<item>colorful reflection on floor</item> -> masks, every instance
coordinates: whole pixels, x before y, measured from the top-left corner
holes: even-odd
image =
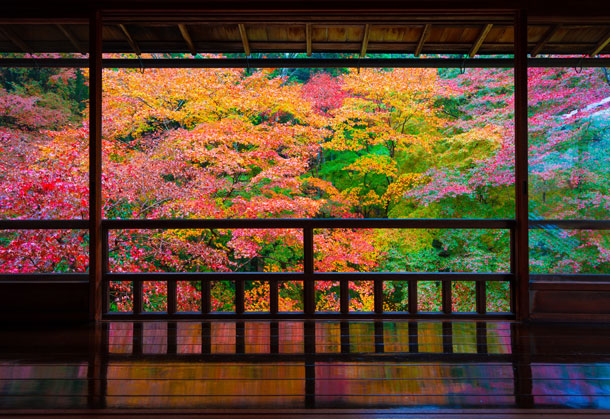
[[[0,331],[0,409],[75,408],[393,408],[407,407],[448,408],[583,408],[610,409],[610,327],[530,326],[500,322],[331,321],[208,321],[204,322],[106,322],[96,328],[55,331]]]

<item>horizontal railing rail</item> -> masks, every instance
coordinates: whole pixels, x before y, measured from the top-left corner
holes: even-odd
[[[515,221],[510,219],[380,219],[362,218],[346,219],[321,219],[317,218],[311,219],[297,218],[293,219],[135,219],[131,220],[121,219],[103,220],[102,227],[109,230],[116,229],[203,229],[207,228],[230,229],[282,228],[291,229],[302,229],[311,228],[315,229],[330,228],[363,228],[378,229],[389,228],[420,229],[425,228],[438,229],[510,229],[516,225]]]
[[[206,281],[229,280],[241,280],[258,281],[262,280],[295,281],[311,280],[322,281],[341,281],[345,280],[354,281],[403,281],[407,280],[428,281],[510,281],[514,280],[514,275],[510,273],[448,272],[317,272],[310,274],[299,272],[170,272],[157,272],[145,273],[140,272],[136,273],[104,273],[105,281]]]
[[[0,220],[0,230],[23,230],[66,229],[89,229],[89,220],[72,219],[68,220],[52,220],[44,219],[40,220],[30,219],[7,219],[3,220]]]
[[[555,220],[545,219],[543,220],[530,220],[528,224],[530,229],[544,229],[550,227],[556,227],[562,229],[575,229],[608,230],[610,229],[610,220],[565,220],[561,219]]]

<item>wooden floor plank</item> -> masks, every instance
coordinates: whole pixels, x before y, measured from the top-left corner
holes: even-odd
[[[610,325],[525,325],[513,322],[354,321],[343,322],[265,321],[214,321],[206,322],[112,322],[86,327],[61,327],[50,330],[0,330],[0,417],[42,417],[46,415],[127,418],[142,415],[157,417],[249,417],[480,417],[610,417]],[[102,333],[102,344],[91,346],[91,335]]]

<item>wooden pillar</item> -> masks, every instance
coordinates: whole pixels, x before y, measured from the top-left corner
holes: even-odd
[[[102,149],[102,44],[102,27],[101,14],[99,10],[94,10],[91,14],[89,24],[89,235],[90,239],[89,258],[89,293],[90,321],[101,321],[102,305],[102,271],[103,267],[102,252],[102,195],[101,191]]]
[[[528,231],[528,119],[527,98],[528,94],[527,81],[527,15],[523,9],[516,12],[514,28],[514,54],[515,58],[514,79],[515,89],[514,93],[515,119],[515,207],[516,220],[515,243],[515,267],[517,292],[515,294],[516,300],[517,319],[523,321],[529,319],[529,254]]]

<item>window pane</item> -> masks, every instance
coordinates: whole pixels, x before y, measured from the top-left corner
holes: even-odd
[[[84,230],[0,230],[0,273],[84,273],[88,270],[89,238],[88,231]]]
[[[571,273],[606,274],[610,273],[610,232],[606,230],[564,230],[553,225],[549,225],[542,229],[533,229],[529,231],[530,255],[530,269],[532,273]]]
[[[529,72],[529,215],[537,219],[610,219],[610,195],[608,189],[610,177],[610,112],[610,88],[604,68],[584,68],[578,72],[571,68],[530,68]]]
[[[0,219],[88,219],[88,127],[87,123],[88,83],[87,71],[79,68],[18,68],[2,67],[0,71]]]

